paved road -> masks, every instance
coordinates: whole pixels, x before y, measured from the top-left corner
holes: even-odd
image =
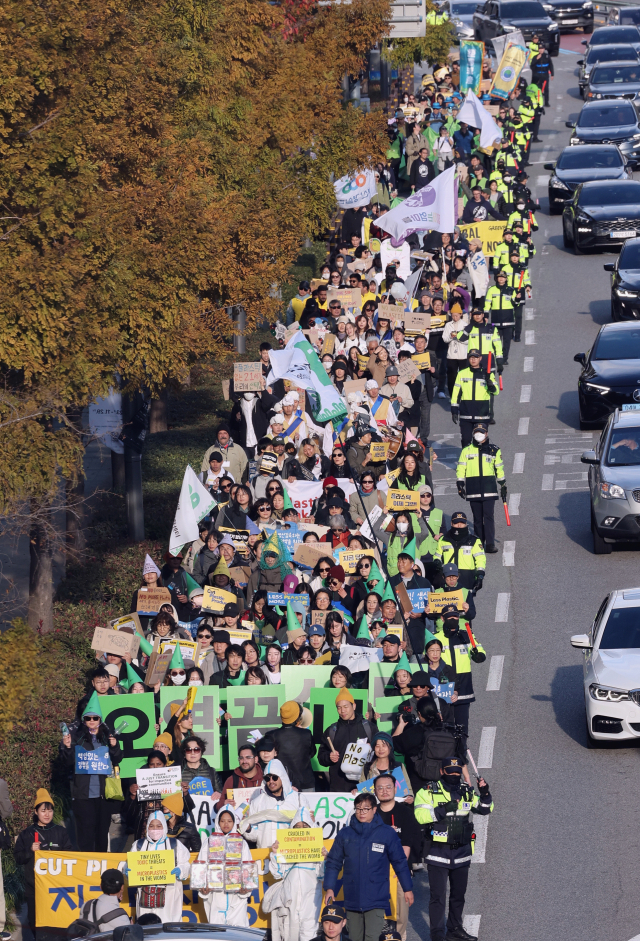
[[[512,527],[508,531],[502,517],[498,527],[501,555],[491,557],[478,605],[477,632],[488,652],[488,662],[474,669],[477,702],[472,706],[470,745],[490,783],[497,807],[477,845],[466,906],[466,927],[489,941],[627,941],[640,935],[640,867],[636,864],[640,809],[636,797],[639,754],[634,746],[589,750],[586,746],[581,655],[569,646],[569,635],[587,630],[601,600],[610,589],[640,584],[637,551],[625,550],[600,558],[592,555],[586,470],[579,462],[581,452],[595,442],[597,434],[578,430],[575,352],[588,350],[600,324],[610,321],[608,276],[602,268],[606,255],[575,257],[562,248],[560,217],[548,215],[545,162],[554,159],[570,137],[563,123],[580,110],[574,54],[564,53],[554,60],[556,74],[539,144],[533,145],[530,186],[540,202],[537,254],[531,267],[534,290],[522,343],[513,347],[490,436],[503,448],[511,502]],[[459,440],[441,399],[432,423],[444,462],[437,465],[437,503],[448,512],[460,507],[453,480]],[[417,903],[412,910],[410,940],[426,937],[427,874],[417,877]]]

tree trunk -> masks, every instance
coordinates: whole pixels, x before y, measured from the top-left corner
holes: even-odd
[[[151,402],[149,416],[149,433],[151,434],[168,431],[168,390],[166,387],[157,399],[152,399]]]
[[[112,450],[111,455],[112,487],[113,491],[124,492],[125,490],[125,464],[124,453],[120,454]]]
[[[33,630],[40,630],[44,633],[51,631],[53,627],[53,588],[52,565],[52,548],[50,538],[50,528],[52,523],[51,505],[40,506],[34,503],[31,508],[37,515],[30,531],[30,558],[28,623]]]
[[[84,467],[82,462],[78,469],[79,473],[77,483],[66,480],[66,514],[65,541],[67,553],[67,563],[77,557],[86,547],[85,516],[85,488]],[[69,408],[66,413],[81,435],[82,425],[82,408]]]

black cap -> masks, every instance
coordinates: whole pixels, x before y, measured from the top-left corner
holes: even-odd
[[[457,618],[459,613],[458,609],[455,604],[450,604],[444,606],[441,612],[441,614],[444,618],[451,615]]]
[[[275,446],[285,445],[285,440],[283,436],[281,435],[277,435],[272,439],[272,444]]]
[[[226,603],[224,609],[224,617],[237,617],[239,614],[238,606],[233,603]]]
[[[382,932],[379,937],[379,941],[402,941],[400,933],[390,928]]]
[[[100,885],[104,894],[113,895],[120,891],[124,884],[124,877],[121,871],[115,868],[105,869],[101,876]]]
[[[451,523],[458,522],[466,522],[468,521],[465,513],[461,511],[456,511],[458,512],[453,513],[451,519]]]
[[[413,688],[417,686],[429,688],[431,684],[430,683],[429,675],[424,671],[418,671],[413,673],[411,679],[409,683],[410,688]]]
[[[381,643],[390,643],[400,645],[401,641],[399,637],[395,634],[387,633],[383,639]]]
[[[346,919],[346,912],[342,906],[334,903],[327,905],[323,908],[321,916],[321,922],[327,920],[338,923],[344,919]]]
[[[467,358],[476,357],[481,357],[481,354],[479,350],[475,349],[470,349],[467,354]]]
[[[230,637],[228,631],[224,630],[216,630],[213,634],[212,643],[223,643],[231,644]]]

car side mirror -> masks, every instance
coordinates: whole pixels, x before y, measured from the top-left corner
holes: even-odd
[[[584,46],[587,46],[589,42],[589,41],[585,39],[586,40],[582,40],[581,44]]]
[[[578,634],[572,636],[570,640],[572,647],[580,649],[592,649],[592,645],[589,638],[588,634]]]
[[[581,463],[591,465],[596,465],[599,463],[598,459],[594,450],[588,450],[582,453],[581,459]]]
[[[544,169],[547,170],[553,171],[555,168],[555,164],[553,163],[545,163],[544,165]]]
[[[615,264],[614,262],[604,263],[603,268],[606,272],[607,271],[611,272],[615,270]]]
[[[584,353],[579,353],[574,355],[574,361],[581,364],[581,365],[585,365],[586,359],[586,354]]]
[[[580,59],[576,61],[576,63],[578,66],[582,66],[584,63],[584,59]]]
[[[566,128],[574,129],[576,125],[575,122],[567,121],[565,123]]]

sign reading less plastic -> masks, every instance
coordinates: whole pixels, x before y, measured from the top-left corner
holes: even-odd
[[[323,847],[323,831],[318,827],[313,828],[282,830],[278,832],[278,847],[277,856],[278,862],[287,864],[296,863],[320,863],[323,859],[322,853]]]
[[[428,597],[428,602],[431,613],[440,613],[446,605],[455,605],[459,611],[463,610],[464,597],[462,589],[457,591],[442,593],[429,592]]]
[[[418,511],[420,507],[419,491],[403,491],[392,489],[387,490],[386,509],[393,512],[410,511]]]
[[[175,876],[171,874],[175,866],[175,855],[173,850],[155,851],[131,852],[127,853],[127,866],[129,867],[128,882],[130,886],[159,885],[175,883]]]

